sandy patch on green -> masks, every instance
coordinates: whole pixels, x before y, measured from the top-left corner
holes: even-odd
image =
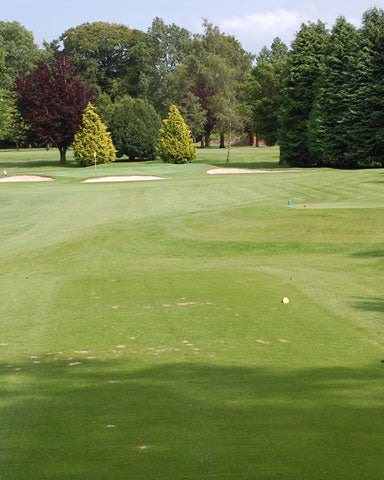
[[[1,178],[0,177],[0,182],[2,183],[23,182],[38,182],[51,181],[54,179],[53,178],[45,176],[33,175],[10,175],[12,176],[8,176]]]
[[[280,170],[274,169],[253,169],[233,168],[219,168],[215,169],[212,169],[207,171],[208,174],[235,174],[266,173],[283,173],[297,171],[299,170],[278,169]]]
[[[145,181],[164,180],[165,178],[164,177],[145,175],[130,175],[126,176],[109,176],[86,179],[83,183],[93,183],[112,182],[116,182],[139,181]]]

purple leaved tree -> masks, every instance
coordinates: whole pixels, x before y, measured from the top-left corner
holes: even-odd
[[[70,62],[66,55],[60,52],[55,52],[54,57],[48,61],[40,61],[36,68],[29,74],[20,76],[15,83],[15,88],[17,99],[17,104],[19,111],[29,128],[28,133],[30,140],[47,145],[50,144],[57,147],[60,153],[60,164],[64,165],[66,161],[66,153],[68,148],[72,143],[82,121],[82,115],[88,103],[92,101],[94,96],[94,89],[81,79],[76,68]]]

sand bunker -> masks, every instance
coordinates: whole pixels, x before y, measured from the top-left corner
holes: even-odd
[[[263,170],[257,169],[253,169],[233,168],[219,168],[215,169],[212,169],[207,171],[208,174],[236,174],[265,173],[284,173],[289,172],[296,171],[298,170],[294,170],[280,169],[281,170],[271,169]]]
[[[19,182],[40,182],[51,181],[54,179],[53,178],[45,176],[31,175],[10,175],[12,176],[8,176],[1,178],[0,177],[0,182],[2,183]]]
[[[154,176],[134,175],[130,175],[128,176],[111,176],[92,178],[86,180],[82,183],[90,183],[113,182],[117,182],[138,181],[146,181],[163,180],[166,178],[162,177]]]

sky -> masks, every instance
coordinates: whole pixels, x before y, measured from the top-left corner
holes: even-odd
[[[247,51],[257,54],[263,46],[270,46],[274,38],[278,36],[289,46],[303,22],[322,20],[330,29],[338,16],[343,15],[349,21],[359,27],[363,12],[373,7],[384,8],[384,0],[224,0],[144,0],[140,1],[126,0],[60,0],[56,2],[49,0],[5,0],[0,9],[0,21],[16,21],[34,34],[35,42],[40,45],[44,40],[49,42],[60,37],[68,29],[83,23],[101,21],[124,24],[131,28],[147,31],[155,17],[160,17],[168,24],[174,23],[195,33],[201,32],[202,20],[205,18],[225,33],[236,37]]]

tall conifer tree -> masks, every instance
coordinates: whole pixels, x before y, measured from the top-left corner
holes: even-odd
[[[280,122],[279,140],[281,151],[280,162],[291,165],[309,167],[319,164],[320,160],[310,148],[309,138],[310,134],[310,120],[319,86],[319,80],[322,72],[324,53],[328,38],[327,32],[323,23],[319,21],[317,23],[303,24],[293,43],[287,59],[282,90],[282,99],[279,118]]]
[[[175,105],[171,105],[168,116],[162,123],[162,127],[160,130],[160,135],[158,147],[158,155],[164,162],[171,163],[190,163],[195,157],[195,149],[192,138],[192,135],[179,110]]]
[[[83,121],[79,130],[76,134],[72,145],[76,162],[81,166],[87,166],[91,165],[95,162],[100,163],[106,163],[114,161],[116,157],[116,150],[114,146],[109,132],[97,113],[93,105],[89,103],[83,115]]]
[[[356,89],[355,85],[357,58],[360,42],[360,36],[356,27],[346,21],[344,17],[339,17],[336,22],[331,33],[330,40],[327,44],[323,74],[316,104],[316,109],[311,138],[312,142],[311,147],[318,151],[324,164],[332,167],[347,168],[357,167],[357,163],[351,157],[349,153],[355,145],[356,140],[353,136],[353,127],[354,121],[352,107],[352,100]]]

